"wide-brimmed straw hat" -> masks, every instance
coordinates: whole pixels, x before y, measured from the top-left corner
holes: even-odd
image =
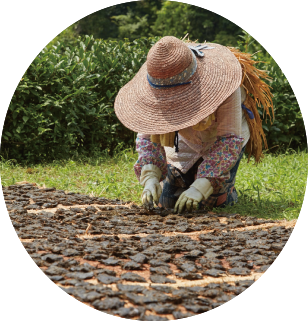
[[[136,132],[148,134],[163,134],[180,130],[195,125],[214,112],[220,105],[225,100],[240,86],[242,77],[242,69],[237,59],[229,49],[223,46],[212,43],[202,44],[186,43],[174,37],[168,36],[162,38],[150,49],[146,61],[132,80],[122,87],[115,100],[115,112],[120,121],[127,127]]]

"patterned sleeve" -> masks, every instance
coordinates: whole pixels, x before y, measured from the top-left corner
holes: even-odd
[[[215,143],[203,157],[203,162],[199,165],[197,173],[197,178],[207,178],[211,181],[214,191],[214,193],[218,190],[220,186],[225,180],[230,178],[230,171],[236,163],[241,152],[242,146],[243,138],[233,135],[224,136],[218,137]]]
[[[162,174],[160,181],[162,181],[167,175],[167,165],[165,151],[161,144],[151,142],[150,135],[138,134],[136,141],[136,149],[139,155],[138,159],[134,166],[135,173],[139,181],[140,179],[141,171],[143,166],[148,164],[152,164],[157,166],[161,170]]]

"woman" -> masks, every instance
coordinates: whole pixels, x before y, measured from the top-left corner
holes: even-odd
[[[190,211],[197,208],[199,204],[209,207],[225,206],[237,201],[237,194],[234,186],[236,173],[244,151],[247,144],[249,155],[253,154],[258,162],[262,154],[262,139],[266,147],[266,142],[257,109],[256,103],[265,103],[264,107],[267,113],[272,105],[270,93],[266,85],[259,76],[266,78],[264,72],[257,70],[249,56],[217,44],[208,44],[198,45],[184,42],[174,37],[164,37],[155,44],[148,53],[147,60],[133,79],[120,90],[115,100],[115,111],[119,119],[125,126],[138,133],[136,142],[139,157],[134,167],[138,179],[143,186],[142,201],[145,207],[149,209],[153,207],[153,201],[158,205],[168,208],[174,207],[174,212]]]

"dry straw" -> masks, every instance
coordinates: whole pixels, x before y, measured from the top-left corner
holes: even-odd
[[[250,158],[252,154],[258,164],[263,156],[263,152],[262,154],[263,145],[266,150],[268,148],[265,134],[262,127],[262,122],[257,108],[263,108],[263,117],[265,113],[269,118],[272,123],[272,117],[270,111],[271,110],[274,120],[274,112],[272,98],[269,85],[264,82],[264,80],[271,79],[266,72],[256,68],[256,64],[261,63],[252,59],[252,55],[249,53],[244,53],[235,48],[229,48],[238,60],[242,68],[242,86],[245,90],[247,95],[244,105],[254,113],[254,119],[250,119],[245,111],[245,116],[249,126],[250,134],[250,138],[246,146],[246,151],[248,154],[248,162]]]

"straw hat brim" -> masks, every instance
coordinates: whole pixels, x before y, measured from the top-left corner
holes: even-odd
[[[196,71],[190,79],[191,83],[187,85],[182,85],[165,89],[158,89],[151,87],[147,79],[147,66],[145,62],[133,79],[121,88],[116,98],[114,107],[118,119],[128,128],[136,132],[148,134],[162,134],[179,130],[195,125],[211,114],[240,86],[242,77],[242,69],[237,59],[229,49],[223,46],[211,43],[207,45],[216,48],[202,50],[204,57],[197,57],[198,66]]]

